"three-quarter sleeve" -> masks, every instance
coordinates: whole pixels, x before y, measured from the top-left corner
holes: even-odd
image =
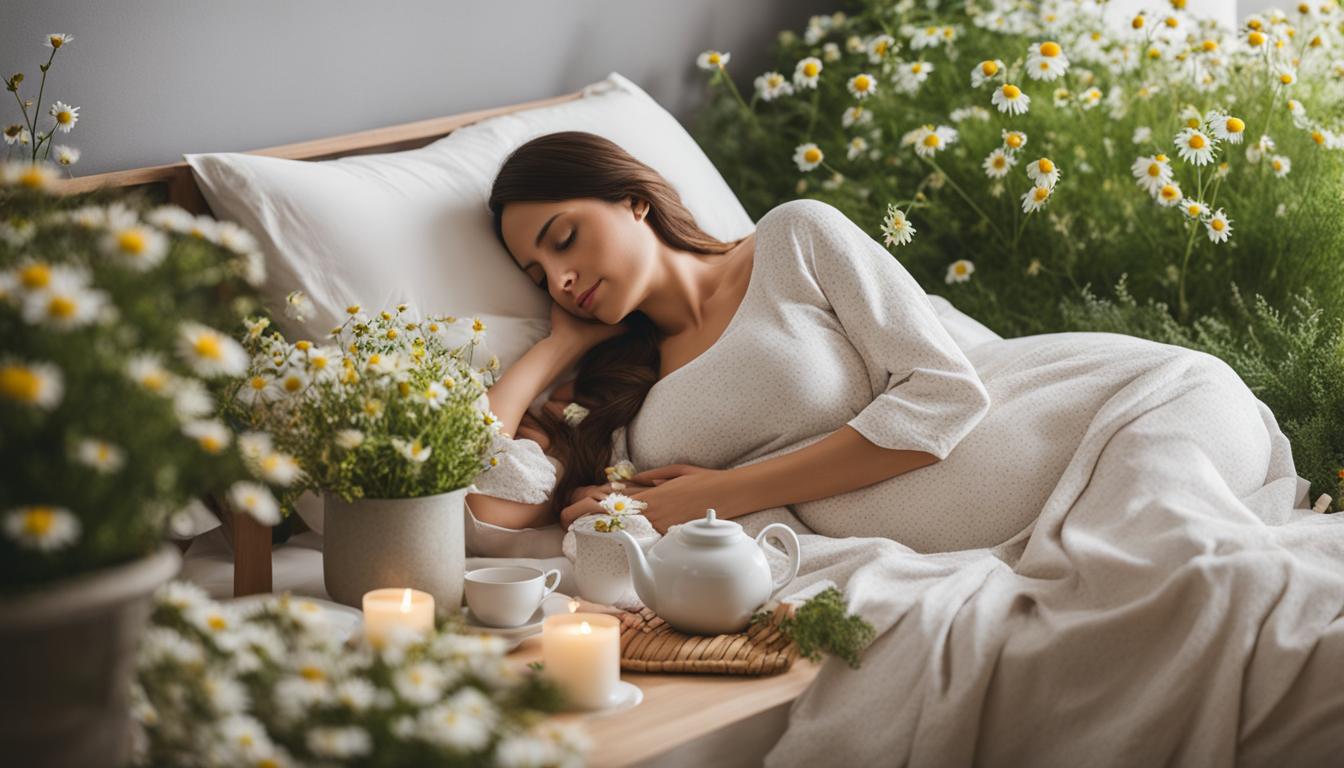
[[[943,460],[987,413],[991,398],[974,368],[944,327],[922,287],[888,251],[837,208],[817,200],[797,200],[789,205],[799,206],[796,239],[804,269],[809,270],[854,347],[865,361],[877,396],[847,423],[870,441],[884,448],[925,451]]]
[[[514,438],[495,433],[492,437],[492,443],[489,453],[497,459],[497,464],[481,471],[473,482],[474,492],[519,503],[538,504],[549,499],[557,481],[556,468],[536,441],[525,438]]]

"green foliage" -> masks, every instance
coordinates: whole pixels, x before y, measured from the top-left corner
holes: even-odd
[[[860,667],[860,653],[875,639],[875,628],[860,616],[849,615],[843,592],[833,586],[814,596],[795,610],[794,614],[781,620],[779,626],[780,631],[794,642],[803,657],[815,661],[820,660],[823,651],[844,659],[854,669]],[[753,621],[769,620],[770,612],[760,612],[753,617]]]

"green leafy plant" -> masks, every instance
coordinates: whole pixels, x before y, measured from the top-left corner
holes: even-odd
[[[812,597],[779,622],[779,630],[796,645],[801,656],[815,661],[821,659],[822,651],[843,658],[853,669],[860,667],[860,654],[875,638],[875,628],[861,616],[849,615],[843,591],[831,586]],[[768,610],[753,615],[753,622],[768,621],[771,615]]]

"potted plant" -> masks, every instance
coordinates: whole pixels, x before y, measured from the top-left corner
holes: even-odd
[[[253,321],[243,343],[252,355],[246,375],[235,381],[230,397],[237,420],[275,436],[258,440],[257,449],[277,450],[296,459],[294,492],[319,491],[324,499],[324,582],[333,600],[358,607],[366,590],[391,586],[410,586],[432,593],[439,610],[452,613],[461,604],[465,563],[464,534],[465,496],[498,449],[499,423],[488,408],[485,377],[492,369],[473,369],[470,356],[486,330],[483,322],[439,315],[416,320],[405,304],[369,315],[358,305],[348,307],[347,319],[322,342],[303,339],[290,342],[262,320]],[[459,323],[472,323],[471,339],[456,347],[447,344],[448,332]],[[290,295],[289,306],[303,308],[306,298],[299,291]],[[250,448],[251,437],[239,439]]]
[[[0,739],[9,758],[23,764],[100,764],[127,756],[129,678],[132,656],[154,589],[177,572],[181,556],[163,539],[167,529],[210,514],[200,500],[206,494],[227,498],[269,524],[278,519],[276,499],[239,453],[231,431],[218,420],[212,388],[247,366],[247,352],[223,330],[257,307],[254,286],[263,277],[253,242],[241,231],[174,207],[147,208],[132,198],[60,197],[50,190],[59,172],[54,165],[26,160],[0,165],[0,333],[6,341],[0,364],[0,641]]]

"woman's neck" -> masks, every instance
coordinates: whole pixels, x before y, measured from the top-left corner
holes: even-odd
[[[749,235],[724,254],[704,254],[670,249],[663,252],[649,292],[638,308],[653,322],[661,337],[666,338],[694,331],[705,325],[708,309],[718,291],[726,290],[731,294],[735,282],[732,278],[743,248],[749,246],[753,238]]]

